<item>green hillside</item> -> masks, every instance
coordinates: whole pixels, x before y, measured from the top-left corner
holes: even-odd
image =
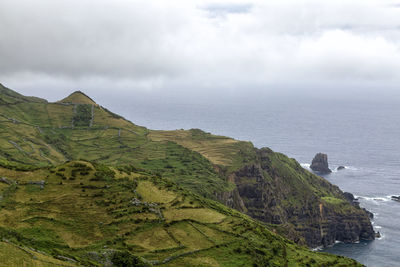
[[[210,134],[197,129],[170,131],[153,131],[137,125],[99,105],[79,90],[63,100],[53,103],[35,97],[26,97],[0,85],[0,175],[19,183],[0,183],[2,215],[0,226],[4,226],[1,236],[6,239],[13,238],[12,244],[38,248],[48,255],[62,255],[90,264],[102,262],[97,257],[113,258],[114,250],[131,253],[157,263],[177,255],[176,264],[228,266],[244,262],[263,264],[265,260],[278,266],[310,259],[310,263],[349,261],[338,257],[312,253],[275,234],[280,234],[298,244],[312,247],[332,244],[337,240],[349,242],[375,238],[367,212],[348,200],[339,188],[305,170],[294,160],[267,148],[257,149],[250,143]],[[206,238],[204,242],[186,244],[181,240]],[[149,203],[156,204],[157,212],[148,212]],[[44,188],[30,182],[44,180]],[[131,207],[132,199],[140,200],[138,206]],[[95,250],[95,260],[86,256]],[[248,244],[249,250],[235,244]],[[264,250],[259,258],[256,251]],[[281,244],[280,251],[274,244]],[[137,240],[149,240],[141,244]]]
[[[10,89],[5,87],[0,83],[0,104],[3,105],[11,105],[19,103],[25,103],[29,102],[40,103],[47,103],[47,101],[46,100],[35,97],[30,97],[24,96]]]
[[[0,262],[26,266],[87,265],[100,266],[112,262],[118,266],[121,261],[129,259],[138,263],[142,262],[141,266],[153,265],[174,266],[321,266],[358,266],[354,260],[322,253],[314,253],[287,240],[272,232],[263,224],[252,219],[217,202],[204,198],[185,190],[168,180],[126,167],[114,168],[83,161],[72,161],[58,166],[27,171],[18,171],[0,167],[0,177],[6,177],[0,184],[1,199],[0,228]]]

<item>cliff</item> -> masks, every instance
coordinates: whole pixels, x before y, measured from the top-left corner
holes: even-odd
[[[233,180],[237,187],[238,194],[232,194],[234,201],[224,203],[230,206],[243,211],[250,216],[257,219],[268,223],[282,225],[287,228],[287,236],[297,242],[304,242],[310,247],[331,245],[336,241],[351,242],[374,239],[374,232],[367,212],[347,199],[343,192],[337,187],[303,169],[296,161],[281,154],[275,153],[268,148],[257,150],[257,158],[256,162],[245,166],[232,173]],[[239,206],[235,203],[244,203]]]

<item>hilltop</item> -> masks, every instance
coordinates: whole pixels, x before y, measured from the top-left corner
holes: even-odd
[[[98,105],[95,102],[95,101],[81,91],[75,91],[67,97],[57,102],[61,103],[80,104]]]
[[[181,224],[178,232],[193,231],[202,234],[210,231],[196,224],[205,224],[222,233],[231,227],[222,227],[224,220],[204,222],[197,218],[207,218],[208,214],[218,218],[238,217],[238,225],[248,225],[239,232],[230,232],[238,243],[248,242],[250,247],[259,250],[258,244],[270,244],[269,238],[276,238],[297,256],[293,258],[286,252],[278,257],[294,263],[309,258],[317,264],[328,261],[341,262],[340,258],[310,252],[297,244],[310,246],[329,245],[336,241],[353,242],[363,239],[374,239],[374,233],[367,212],[347,198],[341,190],[324,179],[305,170],[294,160],[267,148],[257,149],[250,143],[210,134],[197,129],[169,131],[153,131],[133,123],[97,104],[89,97],[78,91],[60,101],[54,103],[22,96],[2,86],[2,91],[8,92],[1,98],[14,98],[14,102],[0,105],[0,164],[3,168],[4,176],[17,180],[34,174],[35,179],[55,186],[45,186],[36,192],[35,185],[28,184],[28,189],[21,188],[20,183],[13,189],[0,187],[4,199],[8,198],[14,206],[3,206],[3,210],[9,208],[8,221],[13,221],[15,225],[8,225],[19,234],[20,222],[25,222],[32,214],[27,207],[35,207],[40,203],[53,203],[52,211],[57,210],[63,205],[50,197],[42,199],[50,189],[51,194],[71,199],[82,195],[81,214],[93,218],[103,218],[113,226],[100,234],[87,235],[88,240],[77,247],[84,247],[102,243],[121,231],[137,227],[130,223],[138,218],[130,218],[125,225],[116,223],[106,217],[114,212],[113,206],[90,216],[91,206],[115,200],[122,217],[132,214],[128,199],[138,199],[138,207],[143,205],[143,197],[149,194],[174,195],[174,199],[190,196],[189,204],[176,205],[180,211],[171,211],[172,217],[190,221],[193,225]],[[152,231],[155,236],[139,246],[128,249],[131,253],[153,260],[148,255],[158,255],[156,260],[166,259],[172,255],[189,252],[202,254],[204,249],[214,251],[213,258],[221,265],[230,265],[221,258],[232,254],[211,240],[213,234],[204,234],[210,244],[198,251],[197,246],[183,245],[191,250],[155,246],[159,243],[165,243],[163,238],[171,225],[163,211],[174,208],[172,197],[167,202],[145,199],[145,203],[156,203],[163,217],[162,227]],[[73,250],[69,239],[57,232],[66,230],[62,223],[53,225],[55,217],[41,210],[36,216],[52,222],[50,228],[54,230],[61,253],[80,258]],[[95,221],[88,221],[73,230],[85,236],[84,227],[99,229]],[[125,182],[129,184],[126,198],[122,199],[111,189],[114,184],[123,193]],[[100,187],[91,182],[98,169],[111,170],[94,177],[103,179]],[[36,195],[32,201],[17,196],[17,191],[26,195],[31,188]],[[119,250],[124,250],[131,233],[121,237],[125,243],[115,243]],[[275,256],[260,251],[262,260],[274,262]],[[170,242],[180,248],[180,240],[172,233]],[[144,221],[160,220],[155,213]],[[249,249],[251,257],[244,257],[245,261],[252,262],[253,249]],[[75,166],[84,165],[86,170],[74,171]],[[72,186],[73,190],[66,190],[66,183]],[[138,194],[137,187],[147,189]],[[34,224],[23,224],[29,230]],[[16,207],[22,207],[22,211],[14,212]],[[45,246],[51,255],[57,254]],[[92,197],[101,191],[98,199]],[[150,226],[146,223],[145,229],[154,229]],[[96,189],[92,196],[87,192]],[[238,235],[252,236],[244,239]],[[147,186],[141,187],[142,179]],[[74,233],[74,240],[80,238]],[[273,250],[274,245],[266,247]],[[84,219],[78,216],[76,221]],[[205,213],[197,214],[202,209]],[[220,237],[223,243],[226,238]],[[293,243],[284,238],[292,239]],[[44,225],[41,219],[39,225]],[[184,254],[187,259],[190,254]]]

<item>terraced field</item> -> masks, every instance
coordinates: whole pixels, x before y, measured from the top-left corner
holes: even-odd
[[[0,167],[0,176],[8,178],[0,183],[1,196],[0,233],[5,242],[0,242],[0,261],[11,264],[24,263],[28,266],[49,266],[58,265],[71,266],[76,264],[93,265],[101,265],[112,260],[116,252],[125,251],[145,264],[173,266],[196,264],[214,266],[246,266],[271,264],[276,266],[293,265],[304,263],[330,263],[357,264],[351,260],[331,255],[314,253],[287,240],[273,233],[263,224],[227,207],[184,190],[170,181],[141,172],[139,173],[83,161],[72,161],[59,166],[28,171],[17,171]],[[18,262],[7,259],[8,253],[14,253]]]

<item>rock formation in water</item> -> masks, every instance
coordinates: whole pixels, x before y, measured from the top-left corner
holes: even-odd
[[[336,168],[338,169],[336,170],[342,170],[347,168],[344,166],[340,166]]]
[[[328,160],[328,156],[325,154],[321,153],[317,153],[312,161],[312,163],[310,167],[312,170],[321,174],[327,174],[333,172],[329,169]]]

